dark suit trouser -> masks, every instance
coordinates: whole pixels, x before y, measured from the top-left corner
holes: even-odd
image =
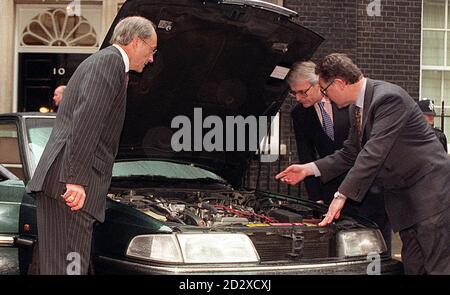
[[[405,273],[413,275],[426,274],[450,274],[450,207],[440,213],[429,218],[407,229],[400,231],[400,236],[403,243],[402,253],[402,257]]]
[[[40,274],[51,275],[79,274],[84,275],[88,274],[93,226],[94,218],[82,211],[71,211],[62,198],[56,199],[45,196],[42,192],[37,195],[37,212],[38,230],[39,252],[39,266]]]

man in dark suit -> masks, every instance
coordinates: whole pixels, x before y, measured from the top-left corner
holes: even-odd
[[[348,135],[349,123],[348,108],[338,109],[335,104],[325,97],[320,92],[319,77],[315,73],[315,64],[310,61],[305,62],[300,62],[293,65],[286,79],[290,89],[290,94],[295,98],[298,103],[291,112],[297,147],[299,161],[301,164],[310,162],[326,156],[341,148]],[[345,175],[341,175],[335,179],[323,185],[318,178],[311,177],[305,178],[305,185],[309,198],[314,201],[324,202],[328,205],[331,201],[334,193]]]
[[[312,162],[329,155],[342,148],[350,127],[348,107],[339,108],[320,92],[319,77],[315,72],[316,64],[310,61],[297,63],[293,65],[286,79],[290,89],[290,94],[300,103],[294,107],[291,113],[296,140],[299,162],[302,164]],[[344,209],[345,213],[357,214],[365,217],[378,224],[390,252],[391,246],[391,229],[384,206],[383,194],[376,191],[368,192],[369,196],[361,203],[350,201]],[[322,183],[319,179],[311,176],[305,179],[305,185],[309,198],[314,201],[324,202],[327,206],[331,203],[334,194],[345,177],[345,172],[326,183]]]
[[[94,54],[81,63],[71,78],[65,90],[52,133],[31,181],[27,186],[27,191],[35,193],[37,201],[37,210],[40,274],[87,274],[89,263],[93,224],[95,220],[104,222],[106,198],[111,179],[113,163],[118,150],[119,140],[125,116],[126,94],[128,79],[128,70],[142,72],[146,64],[153,62],[153,56],[157,43],[157,37],[152,22],[142,17],[128,17],[119,22],[114,31],[111,41],[113,45]]]
[[[402,258],[406,274],[450,274],[450,185],[450,159],[436,139],[433,131],[427,125],[418,106],[405,90],[390,83],[365,78],[359,68],[345,54],[331,54],[324,58],[315,71],[319,74],[322,93],[326,95],[340,107],[350,106],[351,126],[349,137],[344,144],[344,148],[325,158],[302,165],[291,165],[275,177],[289,184],[296,184],[307,176],[313,175],[327,181],[350,169],[346,177],[337,191],[326,216],[320,225],[325,226],[338,218],[347,198],[361,202],[370,187],[375,185],[384,192],[386,209],[394,231],[399,231],[403,243]]]
[[[445,151],[448,152],[447,147],[447,140],[445,134],[442,130],[439,129],[434,127],[434,119],[436,115],[436,113],[434,109],[434,103],[430,99],[424,99],[419,101],[418,104],[423,114],[424,118],[431,127],[433,130],[437,138],[442,145]]]

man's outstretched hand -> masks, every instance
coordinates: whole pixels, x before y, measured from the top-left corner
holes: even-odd
[[[346,199],[344,198],[334,198],[330,205],[327,213],[325,217],[319,224],[319,226],[325,226],[331,224],[335,219],[339,219],[341,213],[342,207],[343,209]]]
[[[310,164],[308,163],[309,164],[304,164],[300,165],[298,164],[289,166],[289,167],[275,176],[276,179],[281,181],[290,185],[294,185],[302,181],[308,176],[314,175],[314,173],[312,169]]]

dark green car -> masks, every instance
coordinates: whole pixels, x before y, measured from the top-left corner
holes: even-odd
[[[329,227],[317,227],[317,223],[326,211],[326,207],[310,202],[264,192],[235,189],[217,174],[191,164],[166,160],[131,159],[117,161],[114,167],[111,189],[107,197],[107,206],[105,223],[95,225],[91,272],[127,274],[137,273],[152,274],[218,273],[267,274],[301,273],[314,274],[365,274],[370,268],[370,255],[380,257],[380,273],[399,273],[402,265],[385,254],[386,247],[381,235],[374,225],[363,219],[346,217]],[[32,174],[50,134],[55,115],[25,114],[0,115],[0,143],[1,148],[0,185],[0,274],[26,274],[29,268],[33,247],[37,239],[35,204],[34,199],[25,193],[25,183]]]
[[[210,132],[213,126],[206,123],[209,116],[223,122],[230,118],[271,117],[277,113],[287,94],[284,76],[293,62],[310,58],[322,41],[320,36],[294,22],[295,12],[259,1],[132,0],[125,3],[113,24],[127,15],[143,15],[154,21],[158,34],[158,52],[153,63],[141,74],[130,75],[126,117],[107,201],[105,222],[94,226],[91,272],[95,274],[375,274],[396,274],[401,272],[401,263],[386,253],[386,245],[375,224],[358,216],[345,216],[326,228],[316,226],[328,209],[319,204],[278,194],[247,189],[241,184],[255,151],[229,148],[229,130],[223,134],[215,133],[215,143],[224,143],[211,150],[198,148],[194,139],[192,148],[176,151],[172,142],[179,126],[173,123],[175,117],[187,119],[196,127],[200,109],[200,128]],[[25,192],[25,185],[31,177],[51,133],[55,115],[23,114],[0,114],[0,274],[27,274],[37,239],[35,200]],[[237,132],[231,142],[244,138],[255,139],[254,135]]]

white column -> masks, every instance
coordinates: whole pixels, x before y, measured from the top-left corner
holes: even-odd
[[[1,64],[0,73],[0,113],[12,112],[13,108],[13,101],[14,73],[13,69],[14,61],[14,41],[15,23],[14,0],[0,0],[0,10],[2,15],[0,18],[0,66]]]
[[[113,21],[117,14],[118,0],[105,0],[103,1],[102,14],[103,14],[102,19],[102,31],[100,36],[100,40],[99,44],[101,45]]]

